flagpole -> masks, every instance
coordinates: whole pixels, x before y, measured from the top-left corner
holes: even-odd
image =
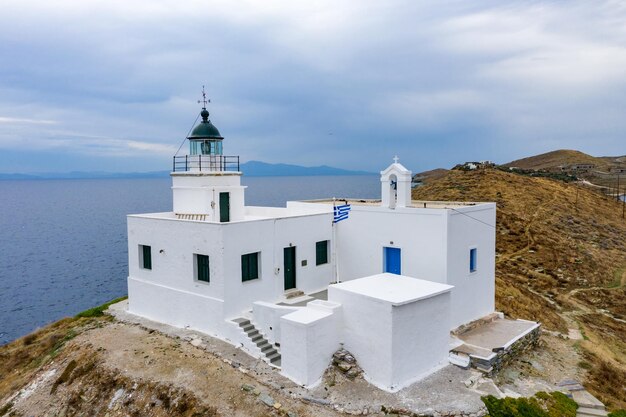
[[[332,236],[333,240],[332,245],[334,254],[333,254],[335,266],[334,271],[334,275],[335,275],[334,279],[335,283],[338,283],[338,270],[337,241],[337,237],[336,228],[337,224],[335,221],[336,200],[333,197],[333,211],[332,232]]]

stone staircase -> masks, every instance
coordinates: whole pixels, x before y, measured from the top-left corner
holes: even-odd
[[[281,367],[281,355],[277,348],[268,342],[268,341],[251,322],[249,319],[241,318],[232,320],[239,325],[246,334],[249,339],[259,348],[262,354],[270,364],[277,367]]]
[[[606,417],[608,414],[603,403],[597,399],[575,380],[564,380],[557,385],[569,391],[572,399],[577,403],[579,407],[577,410],[577,417]]]

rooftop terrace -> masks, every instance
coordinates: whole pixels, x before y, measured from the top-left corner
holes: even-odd
[[[439,209],[454,208],[474,206],[484,204],[481,202],[470,202],[448,201],[434,201],[412,200],[409,208],[424,208]],[[358,199],[342,198],[340,199],[335,199],[335,202],[340,203],[346,201],[350,204],[356,206],[380,206],[382,200],[378,199]],[[317,203],[324,204],[329,204],[333,203],[333,199],[319,199],[315,200],[304,200],[303,202]]]

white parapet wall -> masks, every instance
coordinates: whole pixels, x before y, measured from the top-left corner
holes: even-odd
[[[343,328],[341,339],[345,348],[352,353],[363,370],[365,378],[383,390],[394,392],[424,377],[438,369],[447,362],[450,324],[450,292],[453,286],[413,278],[385,273],[329,286],[328,300],[342,304]]]
[[[254,323],[259,331],[272,343],[281,343],[281,317],[299,310],[303,307],[295,307],[281,306],[271,303],[259,301],[253,303],[253,311]]]
[[[333,353],[340,348],[340,336],[339,332],[341,319],[341,305],[334,303],[321,301],[323,302],[311,302],[307,307],[281,317],[281,365],[283,374],[297,383],[309,387],[316,385],[321,379],[326,369],[331,363]]]
[[[128,309],[130,313],[177,327],[194,329],[222,339],[226,339],[225,334],[223,317],[223,301],[218,299],[187,291],[172,288],[129,277],[128,284],[129,305]]]

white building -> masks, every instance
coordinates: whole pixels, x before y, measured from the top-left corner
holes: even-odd
[[[331,362],[332,354],[342,346],[354,355],[369,382],[393,392],[447,364],[450,330],[494,312],[495,283],[495,203],[416,202],[411,200],[411,173],[396,160],[381,173],[381,200],[350,200],[349,219],[333,223],[333,200],[288,202],[285,208],[246,206],[238,158],[222,155],[222,137],[210,121],[204,108],[201,122],[189,136],[190,154],[174,157],[172,176],[173,212],[128,215],[129,282],[129,312],[160,322],[195,329],[226,340],[280,368],[283,374],[306,386],[315,385]]]

